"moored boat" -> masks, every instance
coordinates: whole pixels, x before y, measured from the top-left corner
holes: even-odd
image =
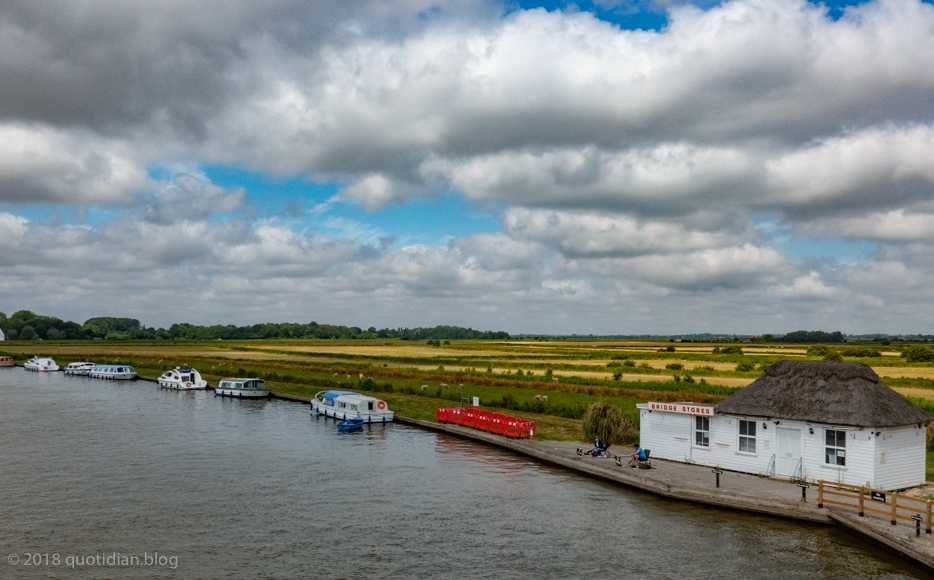
[[[15,366],[15,362],[12,356],[0,356],[0,368],[5,367],[11,367]]]
[[[345,421],[342,421],[337,424],[337,428],[339,431],[348,432],[357,430],[361,430],[364,424],[364,420],[360,417],[354,417],[356,418],[349,419]]]
[[[207,386],[207,381],[203,379],[198,371],[194,369],[182,368],[177,367],[163,373],[158,379],[157,382],[160,387],[178,390],[204,390]]]
[[[136,380],[137,374],[133,367],[126,365],[95,365],[89,372],[90,378],[95,378],[111,380]]]
[[[215,396],[227,396],[235,398],[264,398],[270,396],[270,390],[266,388],[264,379],[254,378],[235,378],[229,377],[220,381],[215,389]]]
[[[316,394],[310,405],[310,412],[315,415],[322,415],[345,421],[349,419],[359,418],[366,423],[381,423],[392,422],[394,415],[385,402],[379,399],[353,392],[343,391],[323,391]]]
[[[71,362],[62,371],[67,375],[71,375],[88,376],[91,370],[95,367],[95,363],[87,362]]]
[[[59,371],[60,367],[56,364],[54,360],[48,357],[33,357],[24,364],[25,370],[40,372],[50,372]]]

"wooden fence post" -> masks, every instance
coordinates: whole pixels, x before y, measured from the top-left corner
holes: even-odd
[[[858,508],[860,517],[864,517],[864,507],[865,487],[861,485],[859,495],[859,503],[858,501],[859,506]]]
[[[926,500],[926,533],[931,535],[932,531],[932,504],[931,500]]]
[[[892,500],[891,523],[893,526],[897,524],[897,501],[898,493],[891,493]]]
[[[824,481],[819,479],[818,484],[818,508],[822,508],[823,506],[823,491]]]

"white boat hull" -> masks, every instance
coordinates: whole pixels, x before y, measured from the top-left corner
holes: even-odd
[[[215,396],[228,396],[234,398],[252,398],[256,399],[270,397],[270,390],[245,389],[215,388]]]
[[[159,380],[158,385],[163,388],[175,390],[191,391],[196,390],[204,390],[207,386],[207,381],[192,382],[180,383],[176,381],[171,381]]]
[[[42,364],[26,363],[24,366],[25,370],[36,372],[55,372],[60,370],[59,366],[55,364]]]
[[[176,391],[202,391],[208,387],[208,381],[190,381],[183,383],[176,381],[168,381],[160,378],[157,382],[162,389],[172,389]]]
[[[67,375],[78,376],[88,376],[90,371],[84,370],[66,369],[62,372]]]
[[[365,423],[369,424],[376,423],[392,423],[394,414],[391,410],[375,411],[364,411],[363,413],[351,411],[338,410],[333,407],[322,404],[314,399],[310,404],[310,412],[314,415],[319,415],[340,420],[345,420],[358,417],[363,419]]]

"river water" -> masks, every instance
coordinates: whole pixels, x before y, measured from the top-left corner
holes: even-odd
[[[211,392],[182,393],[158,389],[152,382],[123,383],[27,372],[19,368],[0,371],[0,578],[587,578],[834,579],[922,578],[923,572],[836,529],[670,501],[613,486],[467,441],[399,425],[375,426],[358,434],[338,434],[332,421],[312,418],[306,405],[279,401],[246,401],[215,398]]]

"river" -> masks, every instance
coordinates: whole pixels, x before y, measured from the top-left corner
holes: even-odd
[[[148,382],[120,383],[0,368],[0,578],[581,578],[838,579],[923,578],[924,572],[837,529],[671,501],[610,485],[475,443],[400,425],[375,426],[356,434],[337,434],[333,421],[311,418],[306,405],[275,400],[249,401],[215,398],[211,392],[182,393],[160,389]]]

